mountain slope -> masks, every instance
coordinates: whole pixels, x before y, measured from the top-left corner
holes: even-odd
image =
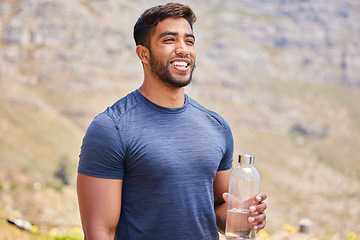
[[[221,2],[211,0],[204,6],[202,1],[187,1],[197,14],[198,19],[194,27],[196,37],[197,65],[193,82],[187,90],[188,94],[207,107],[222,114],[232,127],[235,143],[235,156],[240,153],[255,154],[257,167],[262,177],[261,189],[269,195],[268,231],[276,231],[285,223],[296,225],[301,218],[308,217],[315,221],[314,232],[324,232],[334,228],[344,236],[349,231],[360,231],[355,223],[360,221],[359,189],[360,171],[359,159],[360,133],[360,71],[360,59],[358,14],[360,5],[357,1],[326,1],[282,0],[269,2],[260,0],[232,0]],[[143,68],[135,56],[132,35],[132,26],[143,9],[161,2],[140,0],[133,1],[31,0],[2,0],[0,4],[1,41],[0,46],[0,188],[1,194],[0,211],[26,218],[45,218],[46,212],[38,208],[39,216],[22,205],[26,205],[20,197],[24,187],[39,183],[49,191],[63,188],[65,183],[70,183],[70,193],[56,192],[60,198],[72,194],[72,207],[50,206],[54,212],[66,209],[76,209],[74,185],[81,140],[92,118],[122,96],[141,85]],[[29,196],[39,199],[36,204],[43,206],[37,192]],[[16,204],[10,205],[9,198],[19,199]],[[75,217],[69,217],[74,222],[79,220]]]

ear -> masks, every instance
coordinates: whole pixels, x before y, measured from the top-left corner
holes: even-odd
[[[138,57],[142,62],[144,64],[145,64],[149,63],[150,53],[149,49],[146,47],[141,45],[137,45],[136,49],[136,53]]]

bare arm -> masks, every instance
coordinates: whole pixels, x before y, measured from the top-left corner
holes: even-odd
[[[122,180],[97,178],[84,175],[78,173],[77,182],[77,191],[82,225],[86,240],[107,240],[114,239],[117,224],[120,216],[121,204]]]
[[[223,193],[229,192],[228,191],[230,175],[232,170],[231,168],[230,170],[220,171],[217,172],[214,181],[213,185],[214,191],[214,205],[218,230],[222,233],[226,232],[225,231],[226,220],[227,204],[223,198]]]

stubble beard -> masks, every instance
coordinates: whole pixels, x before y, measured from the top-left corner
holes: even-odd
[[[192,80],[192,75],[195,68],[195,61],[193,64],[190,74],[188,78],[184,80],[183,79],[179,80],[171,73],[169,69],[170,67],[170,63],[168,60],[165,64],[158,60],[150,51],[150,58],[149,63],[151,72],[157,76],[161,81],[170,86],[176,88],[181,88],[186,86],[190,84]],[[181,58],[183,56],[177,56],[177,58]]]

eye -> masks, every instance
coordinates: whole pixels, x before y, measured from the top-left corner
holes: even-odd
[[[166,43],[171,43],[175,41],[175,39],[173,38],[165,38],[163,41]]]
[[[187,44],[192,46],[192,44],[193,46],[195,42],[194,39],[187,39],[186,42]]]

